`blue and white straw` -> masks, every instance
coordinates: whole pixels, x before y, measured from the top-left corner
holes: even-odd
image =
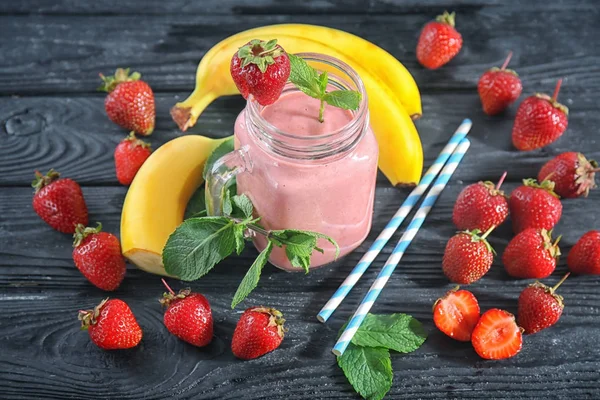
[[[317,315],[317,319],[322,322],[326,322],[355,285],[402,223],[406,217],[417,203],[455,150],[461,140],[465,138],[471,128],[472,124],[471,120],[465,119],[461,124],[433,163],[422,178],[420,182],[413,190],[371,246],[341,285]]]
[[[459,144],[455,151],[437,179],[413,218],[411,222],[374,282],[334,347],[333,352],[336,356],[341,356],[344,352],[383,288],[386,284],[411,242],[417,233],[438,197],[445,187],[470,145],[469,139],[464,138]]]

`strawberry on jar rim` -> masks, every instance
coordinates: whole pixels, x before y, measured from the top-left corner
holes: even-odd
[[[101,232],[102,224],[98,223],[96,228],[86,227],[82,224],[77,225],[76,231],[74,235],[73,251],[72,256],[75,264],[78,269],[90,283],[103,290],[108,291],[116,290],[120,285],[124,278],[126,271],[126,265],[125,260],[122,254],[119,239],[115,236],[106,232]]]
[[[35,212],[49,225],[54,229],[60,232],[74,234],[78,224],[88,225],[88,212],[81,188],[77,182],[67,178],[61,178],[59,173],[51,169],[46,175],[42,175],[39,171],[35,171],[36,179],[32,182],[32,186],[35,190],[32,203]]]
[[[563,134],[567,127],[568,123],[568,108],[562,104],[558,103],[557,99],[563,79],[559,79],[552,97],[545,94],[538,93],[525,99],[520,105],[517,111],[512,131],[512,140],[513,144],[518,150],[527,151],[544,147],[554,142]]]
[[[582,153],[574,152],[566,152],[560,154],[549,161],[542,167],[538,175],[538,181],[550,180],[555,183],[554,191],[563,198],[587,197],[590,190],[596,188],[595,177],[595,173],[600,170],[596,161],[587,159]]]
[[[506,68],[512,56],[512,52],[509,53],[501,68],[494,67],[484,73],[480,78],[478,84],[478,91],[484,112],[489,115],[495,115],[500,113],[517,100],[522,91],[522,84],[518,75],[514,70]]]
[[[137,71],[129,75],[129,69],[118,68],[113,76],[106,76],[100,74],[103,84],[97,89],[108,93],[105,99],[105,108],[107,115],[111,121],[129,131],[134,131],[140,135],[147,136],[153,132],[155,125],[155,101],[153,92],[150,86],[145,82],[140,80],[141,76]]]
[[[143,333],[136,319],[129,306],[123,301],[119,299],[109,299],[107,298],[92,310],[80,310],[78,314],[78,318],[81,322],[81,328],[88,331],[90,339],[99,347],[105,350],[127,349],[135,347],[140,343]]]
[[[416,52],[417,58],[420,64],[426,68],[431,69],[436,69],[444,65],[453,59],[460,51],[463,42],[461,34],[455,28],[455,12],[449,13],[446,11],[441,15],[437,16],[435,20],[428,23],[422,29],[418,42]]]
[[[279,98],[290,74],[290,63],[288,55],[282,47],[277,44],[277,40],[263,41],[255,39],[243,46],[232,56],[230,67],[230,73],[238,89],[245,99],[250,95],[260,104],[264,106],[272,104]]]

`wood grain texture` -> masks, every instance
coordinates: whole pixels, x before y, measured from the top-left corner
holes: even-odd
[[[99,83],[98,72],[111,73],[118,67],[128,66],[140,71],[156,91],[192,91],[196,67],[205,52],[220,40],[248,28],[275,23],[300,22],[331,26],[357,34],[389,51],[408,67],[424,93],[446,90],[473,91],[480,75],[487,69],[501,64],[509,50],[515,52],[511,64],[521,74],[526,92],[551,91],[557,78],[566,77],[564,86],[587,92],[600,89],[600,43],[591,39],[597,31],[600,9],[590,1],[582,3],[582,8],[566,6],[561,9],[506,7],[467,7],[457,18],[457,25],[465,39],[462,51],[449,65],[438,71],[425,71],[416,61],[415,50],[418,33],[423,25],[434,17],[436,12],[419,12],[402,15],[346,15],[335,18],[325,15],[248,15],[244,16],[191,14],[183,18],[171,15],[152,16],[142,15],[91,16],[83,18],[71,18],[67,16],[0,16],[0,46],[3,50],[3,60],[0,64],[0,94],[7,95],[21,94],[94,92]]]
[[[553,155],[574,149],[599,160],[600,50],[598,40],[600,9],[596,1],[404,0],[328,0],[291,2],[286,0],[118,1],[32,0],[0,1],[0,271],[0,399],[356,399],[330,351],[339,328],[352,313],[392,250],[388,245],[326,326],[317,322],[315,315],[351,270],[410,191],[392,187],[379,175],[373,229],[362,246],[344,259],[308,274],[288,274],[267,265],[259,286],[237,310],[230,310],[231,297],[257,252],[249,246],[240,257],[228,259],[190,287],[207,295],[215,315],[215,338],[209,346],[199,350],[176,339],[165,330],[158,298],[164,290],[159,278],[129,266],[124,283],[112,296],[122,298],[131,306],[145,333],[140,347],[127,351],[103,352],[90,343],[87,333],[78,331],[77,310],[95,306],[107,294],[89,284],[73,266],[71,237],[52,230],[32,211],[32,170],[54,168],[82,183],[92,222],[101,220],[106,230],[118,234],[121,209],[127,189],[117,184],[112,155],[116,143],[127,134],[105,118],[102,94],[95,93],[98,72],[108,73],[119,65],[139,69],[157,92],[157,129],[149,139],[155,148],[180,135],[167,110],[193,90],[196,64],[209,48],[224,37],[249,27],[284,22],[308,22],[327,25],[353,32],[384,47],[407,65],[423,91],[424,117],[417,122],[428,167],[464,116],[473,119],[472,147],[374,307],[376,313],[407,312],[422,321],[431,336],[415,354],[393,355],[394,383],[388,399],[498,399],[600,399],[600,277],[570,277],[561,288],[567,308],[556,327],[525,338],[523,351],[510,361],[482,361],[468,344],[454,342],[435,329],[430,318],[433,301],[452,287],[440,270],[445,241],[456,231],[449,221],[454,200],[463,187],[478,180],[497,179],[505,169],[509,173],[505,188],[509,193],[523,178],[535,176],[540,166]],[[557,77],[565,77],[560,100],[570,107],[569,126],[563,138],[545,149],[522,154],[511,147],[510,137],[516,106],[496,118],[483,115],[475,88],[478,77],[487,68],[499,64],[509,49],[516,53],[511,64],[520,72],[525,87],[524,94],[552,90]],[[246,363],[235,359],[229,348],[233,329],[244,307],[261,304],[277,307],[285,314],[289,330],[280,350]],[[466,44],[457,59],[439,71],[425,71],[416,63],[414,51],[420,26],[445,9],[454,9]],[[600,228],[600,189],[588,198],[564,201],[563,217],[555,231],[563,236],[560,247],[565,255],[585,231]],[[468,288],[477,295],[482,309],[497,307],[516,312],[518,294],[530,281],[509,279],[497,257],[489,274]],[[228,136],[244,102],[239,96],[219,99],[206,110],[191,133],[217,137]],[[490,242],[501,255],[512,235],[509,221],[494,232]],[[547,284],[555,283],[566,271],[565,256]],[[188,285],[171,279],[174,287]]]
[[[35,169],[45,170],[53,168],[85,185],[118,185],[114,170],[113,152],[116,145],[127,133],[109,121],[105,114],[102,96],[50,97],[0,98],[0,186],[29,186]],[[463,163],[468,182],[483,179],[494,180],[508,169],[508,181],[518,181],[524,178],[536,176],[541,165],[551,157],[565,151],[583,151],[589,158],[600,159],[597,135],[590,132],[591,127],[600,126],[600,116],[597,112],[597,96],[578,92],[566,86],[561,96],[571,109],[568,128],[562,139],[543,149],[531,152],[519,152],[512,148],[510,137],[516,106],[511,107],[502,117],[488,117],[482,112],[477,94],[443,93],[423,96],[424,116],[416,122],[423,143],[426,168],[432,162],[464,117],[472,118],[474,126],[470,136],[474,146]],[[245,105],[240,95],[217,100],[203,113],[195,127],[187,133],[223,137],[232,134],[233,120]],[[181,134],[168,113],[170,107],[183,98],[184,94],[162,94],[157,96],[157,125],[155,133],[147,139],[156,148]],[[485,159],[470,155],[485,152]],[[386,179],[380,175],[379,184],[386,185]]]

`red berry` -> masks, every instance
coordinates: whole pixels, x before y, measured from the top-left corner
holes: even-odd
[[[554,142],[563,134],[567,127],[567,122],[568,108],[556,101],[562,80],[559,80],[552,98],[544,94],[536,94],[525,99],[520,105],[517,112],[512,132],[512,140],[515,147],[519,150],[526,151],[541,148]]]
[[[238,322],[233,335],[231,348],[234,355],[239,358],[245,360],[257,358],[279,347],[284,337],[284,322],[283,315],[277,310],[271,308],[259,307],[254,308],[249,308],[243,313]]]
[[[230,73],[238,89],[245,99],[251,94],[257,102],[264,106],[272,104],[279,98],[288,78],[290,74],[290,63],[288,55],[282,47],[276,44],[276,39],[268,42],[255,39],[242,46],[232,58],[230,66]]]
[[[595,180],[595,172],[600,171],[597,163],[593,160],[588,161],[582,153],[574,152],[565,152],[548,161],[541,169],[538,175],[538,181],[549,180],[555,182],[555,186],[554,191],[563,198],[573,198],[582,196],[587,197],[590,190],[596,187]]]
[[[169,292],[164,294],[160,302],[167,307],[164,317],[164,323],[170,333],[186,342],[196,346],[201,347],[208,345],[211,341],[213,336],[213,321],[211,309],[208,301],[201,293],[192,293],[190,289],[183,289],[177,295],[162,279]]]
[[[471,340],[471,334],[480,317],[480,309],[476,298],[471,292],[464,290],[458,290],[458,286],[457,288],[449,292],[443,297],[437,300],[434,306],[433,313],[434,323],[438,329],[450,337],[457,340],[467,342]]]
[[[518,233],[529,228],[542,228],[550,231],[560,220],[562,213],[562,205],[557,195],[554,191],[554,182],[546,180],[538,184],[534,179],[523,180],[524,185],[517,188],[511,193],[509,204],[514,233]]]
[[[478,229],[483,232],[493,227],[497,227],[503,223],[508,215],[508,202],[503,191],[499,190],[502,183],[506,175],[506,171],[496,186],[491,182],[480,182],[470,185],[463,189],[457,198],[453,211],[452,220],[459,230],[471,230]]]
[[[510,69],[506,69],[512,55],[510,51],[508,56],[501,68],[495,67],[485,72],[480,78],[478,84],[478,91],[482,104],[484,112],[489,115],[499,114],[518,99],[522,91],[522,84],[520,79],[515,71]]]
[[[498,309],[490,309],[482,315],[474,329],[472,335],[472,344],[477,354],[484,359],[494,359],[494,360],[511,358],[519,353],[522,347],[522,331],[516,324],[514,315],[506,311]]]
[[[523,231],[516,236],[510,241],[503,254],[503,263],[508,274],[517,278],[533,278],[540,279],[548,277],[556,267],[557,258],[561,255],[558,245],[560,238],[559,236],[553,244],[550,232],[544,229],[537,229],[531,228]]]
[[[79,311],[79,319],[82,323],[82,329],[87,330],[92,341],[99,347],[106,350],[121,349],[126,349],[134,347],[138,345],[142,338],[142,331],[128,305],[120,299],[105,299],[93,310]]]
[[[583,235],[577,242],[569,252],[567,260],[568,267],[571,272],[578,274],[583,274],[600,275],[600,231],[596,231],[592,230]]]
[[[555,293],[556,289],[565,281],[569,274],[566,274],[555,286],[551,288],[539,282],[536,282],[530,285],[521,292],[518,302],[518,322],[526,334],[532,334],[538,332],[555,324],[559,320],[564,308],[563,297]]]
[[[444,14],[436,17],[436,20],[428,23],[424,26],[419,38],[416,51],[417,58],[420,64],[429,69],[437,69],[452,60],[459,52],[462,46],[462,36],[455,28],[455,13],[444,12]]]
[[[150,156],[152,151],[149,143],[136,139],[134,132],[132,131],[129,136],[121,141],[117,146],[114,153],[116,175],[119,182],[124,185],[130,185],[138,171],[149,156]]]
[[[486,239],[487,236],[493,228],[490,228],[484,235],[480,236],[480,230],[459,232],[448,241],[444,254],[442,263],[443,271],[451,282],[463,284],[469,284],[478,280],[488,272],[492,264],[494,255],[494,251]]]
[[[74,234],[77,224],[87,225],[88,221],[88,212],[81,188],[76,182],[70,179],[58,179],[60,174],[51,169],[45,176],[37,171],[35,172],[36,178],[31,185],[35,188],[35,193],[33,199],[33,207],[35,212],[48,224],[54,229],[64,233]]]
[[[145,136],[149,135],[153,132],[155,125],[155,101],[153,92],[150,86],[145,82],[140,80],[141,75],[136,72],[129,75],[129,69],[118,68],[114,76],[105,77],[104,75],[100,74],[104,84],[98,89],[108,92],[105,102],[105,109],[109,119],[116,124],[129,131],[134,131],[139,134]]]
[[[124,278],[126,270],[126,264],[121,252],[120,242],[117,237],[109,233],[101,232],[102,225],[99,222],[97,228],[86,227],[83,225],[78,225],[74,238],[74,249],[72,254],[75,265],[79,270],[92,284],[101,289],[107,291],[112,291],[118,288]]]

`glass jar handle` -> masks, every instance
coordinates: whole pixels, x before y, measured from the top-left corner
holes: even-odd
[[[239,174],[246,172],[252,173],[252,163],[249,156],[247,145],[243,147],[225,155],[217,160],[213,165],[212,169],[208,173],[206,179],[205,196],[207,215],[212,216],[217,216],[222,215],[222,201],[225,192],[228,188],[231,180]]]

